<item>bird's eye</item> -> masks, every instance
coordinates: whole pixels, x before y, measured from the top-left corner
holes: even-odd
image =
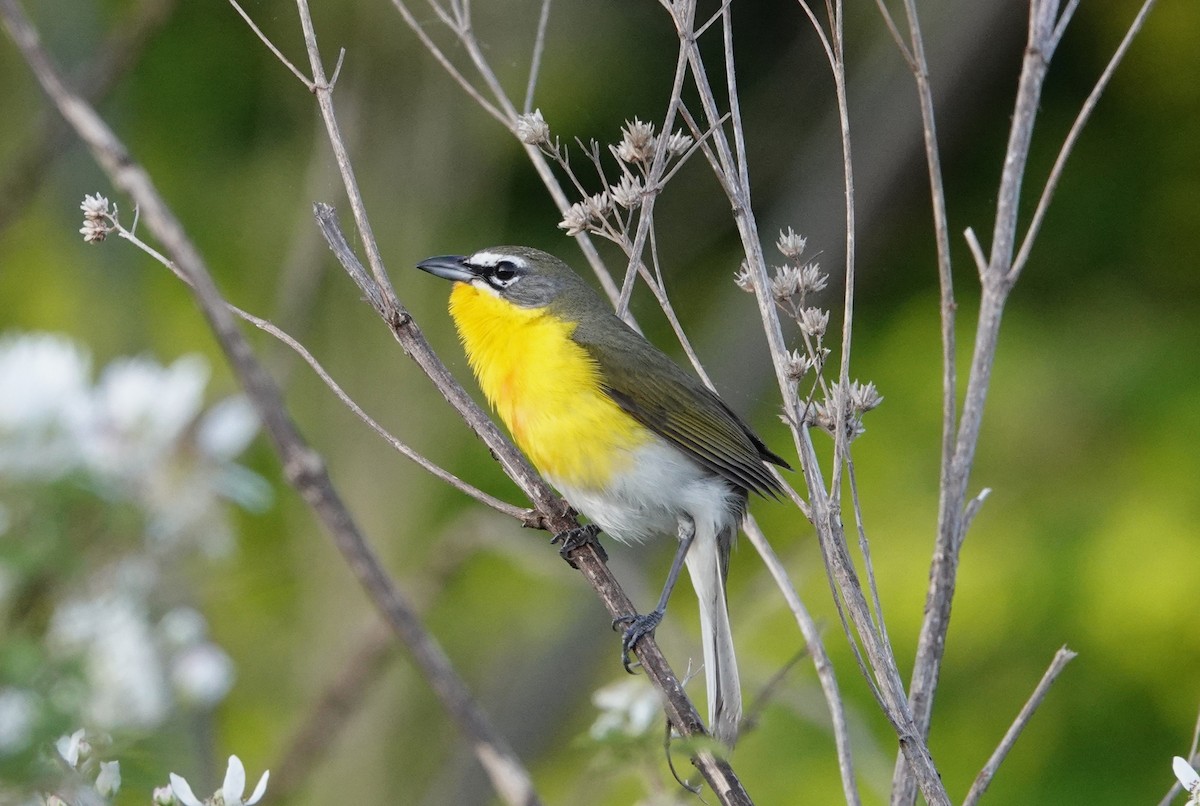
[[[510,261],[505,260],[498,262],[492,273],[493,278],[501,283],[506,285],[516,278],[517,274],[514,264]]]

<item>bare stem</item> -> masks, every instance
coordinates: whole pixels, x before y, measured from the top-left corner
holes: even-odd
[[[505,802],[516,804],[538,804],[529,776],[501,736],[497,734],[442,651],[385,571],[336,491],[319,456],[308,446],[288,415],[277,387],[257,360],[213,282],[204,261],[150,178],[96,112],[66,85],[17,0],[0,0],[0,19],[46,93],[88,147],[113,184],[134,199],[149,231],[161,242],[172,261],[187,278],[197,302],[246,393],[255,406],[270,440],[281,460],[284,474],[318,516],[362,585],[406,646],[448,711],[471,740],[479,758]]]
[[[974,806],[984,794],[1002,763],[1022,732],[1049,691],[1050,687],[1064,668],[1078,654],[1062,646],[1058,651],[1032,694],[1022,708],[1000,743],[975,780],[963,802],[963,806]]]

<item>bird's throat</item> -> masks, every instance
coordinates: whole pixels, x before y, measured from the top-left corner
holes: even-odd
[[[595,488],[606,486],[614,474],[628,469],[634,449],[651,439],[651,433],[625,413],[602,389],[599,368],[586,350],[570,338],[577,324],[559,317],[548,309],[526,309],[462,282],[455,284],[450,297],[450,312],[480,387],[523,451],[543,474],[576,487]]]

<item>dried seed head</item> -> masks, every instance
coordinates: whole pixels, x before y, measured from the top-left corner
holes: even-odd
[[[104,241],[110,229],[103,220],[99,219],[86,218],[83,223],[83,227],[79,231],[83,236],[85,243],[95,243]]]
[[[865,412],[876,408],[883,402],[883,398],[879,393],[873,382],[862,384],[856,380],[851,383],[849,394],[851,408],[858,412]]]
[[[818,263],[814,261],[807,264],[798,270],[799,278],[797,284],[797,292],[801,297],[821,291],[826,288],[828,281],[828,275],[821,271]]]
[[[655,139],[653,124],[643,122],[635,117],[632,122],[627,121],[625,126],[622,130],[622,138],[616,149],[617,156],[626,163],[649,163],[653,156]]]
[[[775,273],[771,280],[771,290],[774,297],[781,302],[786,302],[798,293],[800,288],[800,270],[790,263],[776,268]]]
[[[581,202],[572,205],[565,214],[563,219],[558,225],[558,227],[564,229],[568,236],[574,236],[582,233],[586,231],[588,226],[588,218],[583,203]]]
[[[734,277],[735,282],[740,289],[748,293],[755,293],[755,288],[752,275],[746,261],[742,261],[740,266]]]
[[[586,198],[570,207],[557,227],[565,230],[568,236],[574,236],[589,230],[600,223],[612,208],[612,200],[609,193],[605,191]]]
[[[612,200],[610,195],[607,191],[603,191],[587,198],[584,203],[590,216],[594,219],[598,220],[603,218],[612,208]]]
[[[524,144],[537,145],[548,143],[550,139],[550,129],[539,108],[532,112],[520,115],[517,120],[516,129],[516,135]]]
[[[853,440],[866,431],[861,418],[863,413],[880,405],[883,399],[879,394],[873,383],[863,384],[855,380],[848,385],[840,383],[831,388],[829,396],[823,402],[810,404],[804,412],[804,420],[806,424],[821,428],[835,435],[839,420],[844,421],[845,435],[848,440]]]
[[[829,319],[829,312],[813,307],[809,307],[800,311],[797,320],[802,330],[808,335],[820,340],[825,334]]]
[[[804,251],[807,239],[799,235],[789,226],[786,231],[781,230],[779,239],[776,244],[777,249],[787,258],[792,259],[796,259]]]
[[[666,147],[669,155],[673,157],[677,157],[681,156],[689,150],[694,142],[692,137],[680,131],[673,134],[668,138]]]
[[[81,203],[80,208],[85,214],[85,220],[97,220],[109,214],[109,200],[98,193],[95,195],[85,195],[85,200]]]
[[[624,174],[619,182],[611,187],[609,191],[613,200],[619,205],[627,209],[634,209],[641,205],[643,190],[642,180],[629,174]]]
[[[785,361],[785,373],[788,379],[793,382],[799,382],[813,367],[815,363],[809,356],[794,350],[789,353]]]

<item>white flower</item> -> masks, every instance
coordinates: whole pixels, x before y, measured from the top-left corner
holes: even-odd
[[[119,761],[100,762],[100,768],[94,785],[97,792],[105,798],[110,798],[117,794],[121,785],[121,777],[119,767]]]
[[[269,771],[264,772],[251,795],[248,799],[242,800],[246,782],[244,766],[236,755],[231,755],[229,759],[223,787],[206,802],[223,806],[251,806],[259,801],[265,793],[269,776]],[[174,773],[170,774],[171,788],[175,797],[185,806],[205,806],[205,802],[200,801],[195,795],[187,781]]]
[[[175,806],[178,802],[173,791],[171,785],[156,787],[152,793],[152,803],[156,806]]]
[[[69,736],[65,735],[60,737],[56,742],[56,748],[59,754],[72,769],[76,768],[82,756],[86,756],[89,747],[84,737],[85,733],[84,729],[79,729]]]
[[[259,422],[257,411],[245,396],[235,395],[219,402],[210,408],[197,425],[196,444],[206,456],[219,461],[228,461],[234,459],[245,450],[258,432]]]
[[[167,646],[172,649],[180,649],[204,641],[207,635],[207,622],[204,616],[196,609],[185,606],[177,606],[166,613],[159,621],[157,628],[159,635]]]
[[[0,688],[0,757],[17,753],[25,749],[31,741],[33,727],[38,714],[38,697],[34,692],[24,689],[12,687]]]
[[[549,141],[550,129],[539,108],[532,112],[518,116],[516,127],[516,136],[524,143],[532,145],[539,145]]]
[[[19,333],[0,337],[0,438],[0,472],[40,479],[55,479],[77,468],[83,460],[81,444],[91,419],[90,358],[86,351],[65,337],[47,333]]]
[[[171,783],[170,787],[174,798],[186,806],[205,806],[205,803],[199,800],[193,792],[189,783],[182,777],[172,772],[168,775]]]
[[[121,591],[104,594],[91,599],[75,599],[60,605],[52,615],[47,637],[48,646],[68,656],[81,656],[89,686],[86,713],[90,722],[105,729],[125,727],[152,728],[160,724],[169,711],[170,703],[162,660],[149,623],[147,609],[139,594],[130,590],[143,584],[127,578],[120,584]]]
[[[1189,794],[1189,803],[1200,803],[1200,776],[1186,759],[1176,756],[1173,760],[1173,770],[1180,783]]]
[[[657,692],[644,679],[631,679],[608,685],[597,690],[592,697],[593,703],[601,712],[589,730],[589,734],[595,739],[602,739],[615,733],[633,737],[644,735],[663,712]]]
[[[235,675],[233,660],[218,646],[210,642],[203,642],[186,648],[173,658],[170,671],[171,681],[180,699],[184,702],[206,708],[211,708],[223,700],[232,687]]]
[[[208,363],[198,355],[180,357],[168,368],[146,358],[128,358],[115,361],[104,370],[96,390],[96,421],[88,447],[90,464],[99,472],[125,477],[142,475],[153,469],[176,445],[180,437],[200,413],[203,402],[203,392],[209,377]]]
[[[567,211],[562,220],[558,225],[558,228],[564,229],[568,236],[574,236],[587,231],[588,225],[588,219],[584,204],[581,202],[572,205]]]

